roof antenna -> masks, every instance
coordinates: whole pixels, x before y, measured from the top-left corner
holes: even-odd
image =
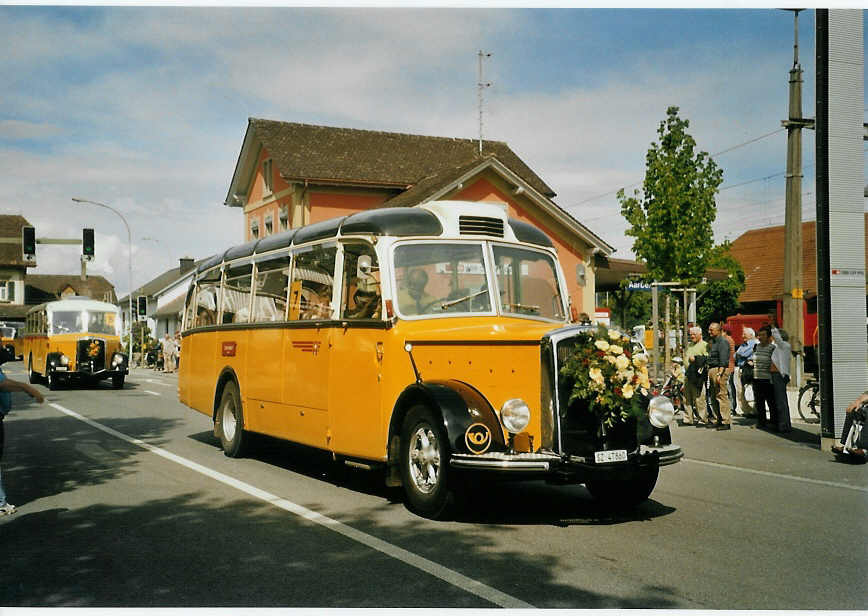
[[[492,86],[491,82],[483,82],[483,58],[491,57],[491,53],[486,53],[479,49],[478,54],[478,81],[477,85],[478,89],[478,105],[479,127],[479,154],[482,155],[483,139],[483,89]]]

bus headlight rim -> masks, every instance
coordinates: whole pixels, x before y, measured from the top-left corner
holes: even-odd
[[[502,406],[500,412],[501,422],[508,432],[513,434],[517,434],[525,430],[530,421],[531,413],[530,408],[524,400],[519,398],[514,398],[506,401]]]
[[[657,428],[665,428],[670,425],[674,418],[674,406],[669,398],[662,396],[656,396],[650,400],[648,407],[648,414],[650,423]]]

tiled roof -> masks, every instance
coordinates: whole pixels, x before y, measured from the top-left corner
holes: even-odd
[[[76,295],[86,296],[96,300],[116,303],[117,299],[113,285],[102,276],[88,275],[86,280],[82,281],[79,275],[42,275],[28,274],[25,279],[25,285],[32,288],[27,297],[28,304],[34,304],[59,298],[62,291],[68,287],[72,288]],[[109,299],[106,299],[107,292]]]
[[[34,262],[23,261],[21,239],[22,227],[31,225],[24,217],[17,215],[0,215],[0,238],[13,238],[19,240],[15,243],[0,243],[0,265],[27,266],[35,266]]]
[[[742,265],[746,278],[746,288],[739,297],[741,303],[768,301],[779,299],[783,294],[785,229],[784,225],[746,231],[731,244],[731,254]],[[817,291],[816,242],[816,221],[802,222],[802,284],[806,298],[816,296]],[[865,229],[868,234],[868,212],[865,216]],[[866,263],[868,263],[868,244],[866,244]]]
[[[288,180],[319,180],[387,186],[405,189],[450,169],[457,169],[480,159],[478,140],[449,138],[312,125],[250,118],[250,127],[271,155],[281,176]],[[556,194],[504,142],[483,140],[482,156],[493,155],[540,193],[550,198]]]

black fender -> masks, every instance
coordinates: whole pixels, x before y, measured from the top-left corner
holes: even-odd
[[[401,424],[408,409],[416,404],[424,404],[439,414],[443,422],[451,450],[458,453],[471,453],[466,445],[465,436],[467,429],[476,422],[487,426],[492,437],[489,451],[506,451],[506,446],[503,430],[492,406],[479,391],[468,384],[457,380],[445,380],[443,381],[427,381],[410,385],[400,395],[394,407],[390,427],[390,440],[400,433]]]
[[[63,354],[60,352],[49,352],[46,356],[46,371],[50,367],[52,368],[56,366],[60,365],[60,359]]]

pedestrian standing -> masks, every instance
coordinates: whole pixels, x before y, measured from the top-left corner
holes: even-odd
[[[773,326],[770,331],[776,348],[772,355],[772,362],[770,370],[777,414],[772,417],[772,426],[778,432],[785,433],[791,431],[791,423],[787,392],[787,386],[790,380],[791,346],[788,341],[788,333]]]
[[[45,400],[40,392],[28,384],[21,382],[8,379],[0,367],[0,460],[2,460],[5,438],[5,431],[3,423],[4,418],[11,411],[12,398],[11,393],[17,391],[25,392],[39,403],[41,403]],[[16,507],[7,501],[7,497],[3,487],[2,474],[0,470],[0,516],[15,514]]]
[[[696,414],[696,426],[707,424],[706,402],[704,392],[706,379],[707,343],[701,338],[702,330],[697,326],[693,326],[688,331],[692,343],[687,346],[685,353],[688,363],[685,372],[686,377],[685,390],[685,407],[683,425],[692,425],[694,421],[693,415]]]
[[[174,352],[174,340],[170,337],[168,332],[166,332],[162,341],[161,342],[161,347],[163,358],[163,370],[166,374],[172,371],[172,359]]]
[[[175,335],[175,339],[174,368],[176,371],[179,370],[180,363],[181,347],[181,340],[180,331],[176,331]]]
[[[746,417],[750,417],[754,415],[755,411],[752,403],[747,400],[745,394],[745,387],[753,381],[753,355],[755,346],[758,342],[755,332],[752,328],[746,327],[743,330],[744,341],[738,347],[735,352],[735,362],[736,366],[733,380],[735,384],[738,407],[742,415]]]
[[[709,417],[709,422],[716,420],[718,430],[731,430],[731,413],[727,388],[727,380],[729,376],[730,348],[729,344],[723,335],[720,324],[713,321],[709,326],[708,332],[712,339],[708,353],[708,395],[714,417]]]
[[[731,413],[733,415],[737,415],[737,404],[734,380],[735,366],[735,345],[734,340],[731,335],[731,325],[723,325],[723,336],[728,342],[730,351],[729,352],[730,356],[727,368],[728,373],[727,382],[727,393],[729,398]]]
[[[777,414],[774,392],[771,381],[771,371],[772,355],[776,347],[771,341],[771,329],[769,325],[765,325],[757,331],[758,342],[754,349],[753,361],[754,375],[753,386],[755,402],[755,410],[757,414],[757,428],[763,428],[767,427],[767,422],[773,419]],[[769,415],[768,421],[766,412],[767,406]]]

